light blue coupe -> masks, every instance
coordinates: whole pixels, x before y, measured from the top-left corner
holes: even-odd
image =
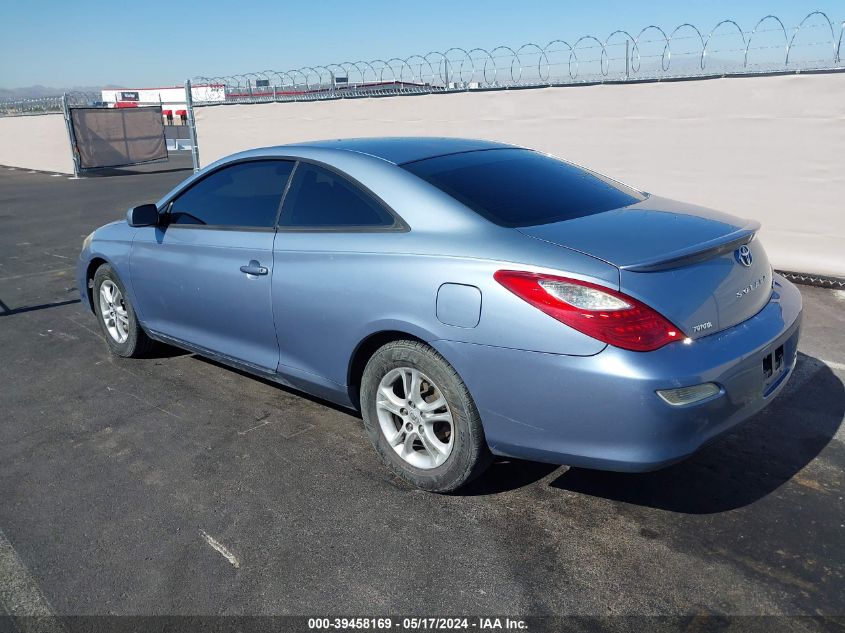
[[[114,353],[127,357],[144,355],[154,340],[175,345],[359,411],[379,456],[401,477],[427,491],[452,491],[481,473],[495,455],[619,471],[652,470],[679,460],[764,407],[783,387],[795,364],[802,307],[798,289],[773,271],[756,234],[759,224],[638,191],[591,171],[532,150],[485,141],[438,138],[384,138],[316,142],[246,151],[213,163],[184,182],[158,202],[129,209],[127,220],[100,227],[85,240],[77,270],[83,301],[91,306]]]

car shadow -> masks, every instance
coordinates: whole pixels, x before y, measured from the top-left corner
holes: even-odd
[[[480,477],[452,493],[455,496],[480,496],[497,494],[514,490],[534,484],[550,475],[559,469],[567,468],[559,465],[503,458],[497,458]]]
[[[175,347],[155,340],[155,344],[143,356],[143,358],[152,360],[173,358],[192,355],[192,352],[184,349]]]
[[[483,475],[452,494],[459,496],[478,496],[495,494],[523,487],[537,482],[562,467],[557,465],[504,458],[497,458]],[[194,354],[193,358],[199,361],[265,384],[309,401],[335,410],[361,420],[360,412],[286,386],[269,379],[253,374],[209,358]]]
[[[360,413],[354,410],[334,403],[328,400],[323,399],[287,386],[275,381],[240,369],[220,362],[213,359],[196,354],[192,357],[198,361],[206,363],[237,374],[246,378],[258,381],[301,398],[346,414],[355,418],[361,419]]]
[[[798,366],[809,366],[812,373],[796,386],[791,385],[770,406],[734,431],[713,441],[687,460],[658,471],[647,473],[615,473],[497,457],[482,476],[453,493],[457,496],[480,496],[502,493],[533,485],[547,478],[549,487],[627,503],[688,514],[712,514],[744,507],[766,496],[788,481],[815,458],[829,443],[836,433],[845,415],[845,385],[823,362],[799,352]],[[196,360],[213,365],[360,419],[360,413],[205,357],[193,355]],[[174,354],[187,353],[170,347]],[[558,469],[564,471],[558,476],[553,476]]]
[[[141,174],[150,174],[154,173],[158,174],[180,172],[186,172],[186,175],[192,171],[191,167],[181,167],[176,167],[153,169],[118,168],[116,167],[98,168],[84,171],[84,178],[105,178],[119,176],[127,176]]]
[[[159,160],[141,164],[98,168],[84,170],[84,178],[105,178],[117,176],[128,176],[142,174],[159,174],[179,172],[185,172],[188,176],[193,170],[191,152],[174,152],[170,151],[166,160]]]
[[[604,472],[573,467],[549,484],[555,488],[631,504],[689,514],[712,514],[744,507],[766,496],[788,481],[815,458],[828,445],[840,426],[845,412],[845,387],[829,368],[815,358],[799,353],[799,363],[813,363],[817,368],[804,383],[783,394],[764,410],[733,432],[717,439],[687,460],[659,471],[639,474]]]

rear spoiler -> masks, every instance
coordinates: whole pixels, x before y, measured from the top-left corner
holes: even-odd
[[[745,227],[717,238],[663,255],[658,258],[638,262],[618,267],[622,270],[634,272],[654,272],[677,268],[713,258],[737,248],[752,241],[756,233],[760,228],[760,223],[756,221],[749,221]]]

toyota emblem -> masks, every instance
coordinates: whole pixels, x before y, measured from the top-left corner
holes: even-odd
[[[747,245],[743,245],[735,251],[735,257],[738,263],[739,263],[746,267],[750,267],[752,263],[753,259],[752,254],[750,249]]]

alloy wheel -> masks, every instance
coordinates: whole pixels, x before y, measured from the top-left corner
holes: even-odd
[[[120,290],[113,281],[105,279],[100,286],[99,297],[100,314],[107,331],[114,341],[120,344],[124,343],[129,335],[129,318],[124,299]]]
[[[454,441],[454,425],[452,413],[439,387],[428,377],[417,369],[406,367],[391,369],[380,381],[376,401],[376,408],[380,426],[387,442],[404,461],[420,469],[433,469],[444,463],[452,452]]]

